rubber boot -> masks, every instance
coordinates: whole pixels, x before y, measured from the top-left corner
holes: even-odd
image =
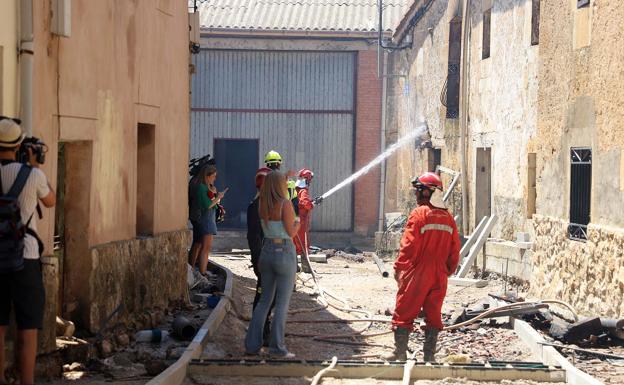
[[[435,362],[435,355],[437,342],[439,331],[438,329],[425,329],[425,339],[423,348],[424,354],[424,362]]]
[[[395,348],[393,352],[383,354],[382,359],[389,361],[405,361],[407,358],[407,350],[409,338],[410,331],[408,329],[397,327],[394,331]]]

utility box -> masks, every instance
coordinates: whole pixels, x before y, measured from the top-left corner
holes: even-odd
[[[71,7],[72,3],[71,0],[52,0],[52,8],[51,31],[52,33],[60,36],[69,37],[71,36]]]
[[[189,23],[190,41],[191,43],[200,44],[200,27],[199,12],[188,13],[189,17]]]

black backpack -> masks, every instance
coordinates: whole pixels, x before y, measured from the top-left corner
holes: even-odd
[[[21,211],[18,198],[24,187],[32,170],[30,166],[22,165],[14,182],[7,194],[2,194],[3,190],[0,176],[0,274],[4,274],[21,270],[24,265],[24,238],[28,230],[28,226],[32,217],[24,224],[21,217]]]

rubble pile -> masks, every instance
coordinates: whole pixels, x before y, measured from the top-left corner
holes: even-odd
[[[64,350],[63,380],[74,380],[86,377],[103,377],[109,381],[145,380],[156,376],[181,357],[190,341],[210,314],[212,309],[218,301],[218,294],[224,289],[225,277],[214,271],[204,276],[189,267],[187,277],[191,303],[182,303],[171,310],[148,310],[131,325],[116,325],[100,335],[93,337],[81,335],[85,338],[67,337],[59,337],[56,344]]]

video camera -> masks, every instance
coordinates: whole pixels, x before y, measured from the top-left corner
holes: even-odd
[[[189,161],[189,173],[191,177],[197,176],[202,168],[208,165],[215,165],[216,163],[215,159],[210,156],[210,153],[200,158],[194,158]]]
[[[48,146],[40,139],[35,137],[26,137],[21,144],[17,154],[17,161],[23,163],[27,163],[29,160],[29,149],[31,150],[36,159],[37,163],[44,164],[46,154],[48,150]]]

